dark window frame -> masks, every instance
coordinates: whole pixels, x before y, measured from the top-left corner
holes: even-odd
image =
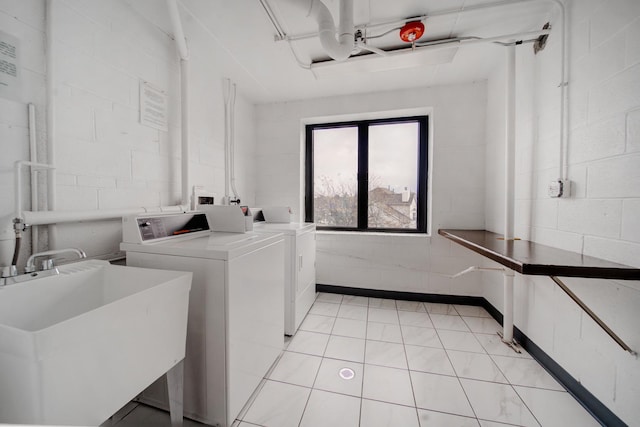
[[[313,130],[318,129],[349,127],[358,127],[357,207],[357,227],[345,227],[323,226],[317,225],[317,230],[369,232],[387,232],[392,233],[427,234],[428,202],[428,147],[429,115],[424,115],[416,116],[348,121],[328,123],[309,124],[305,126],[305,221],[314,223],[314,157]],[[399,228],[368,228],[368,132],[369,126],[373,125],[403,123],[412,122],[419,124],[418,159],[418,187],[416,191],[417,208],[416,229]]]

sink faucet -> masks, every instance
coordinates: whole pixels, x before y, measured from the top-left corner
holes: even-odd
[[[59,254],[71,252],[76,254],[79,259],[86,258],[86,254],[83,250],[75,248],[65,248],[67,249],[62,249],[46,251],[33,254],[28,258],[25,270],[26,273],[30,273],[36,271],[35,259],[39,257],[50,257],[42,263],[42,270],[46,270],[53,269],[54,266],[52,257]]]

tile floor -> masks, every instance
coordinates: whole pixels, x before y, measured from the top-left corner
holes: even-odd
[[[501,327],[484,309],[478,307],[401,301],[320,293],[296,335],[288,341],[285,350],[233,427],[376,427],[389,426],[416,427],[435,426],[439,427],[560,426],[599,426],[598,422],[579,404],[534,360],[525,352],[517,354],[501,343],[496,333]],[[119,427],[140,426],[169,426],[168,415],[140,405],[115,425]],[[338,373],[345,368],[350,369],[352,379],[342,379]],[[201,426],[188,421],[186,427]]]

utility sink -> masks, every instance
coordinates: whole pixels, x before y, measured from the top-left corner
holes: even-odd
[[[60,274],[0,288],[0,423],[98,426],[158,378],[180,363],[185,355],[188,297],[191,285],[191,273],[110,265],[107,261],[90,260],[58,267]]]

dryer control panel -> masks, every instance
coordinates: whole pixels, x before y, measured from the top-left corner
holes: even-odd
[[[165,239],[198,232],[211,231],[205,214],[201,213],[180,213],[182,214],[146,216],[136,216],[123,218],[123,242],[134,243],[149,242],[161,239]]]

